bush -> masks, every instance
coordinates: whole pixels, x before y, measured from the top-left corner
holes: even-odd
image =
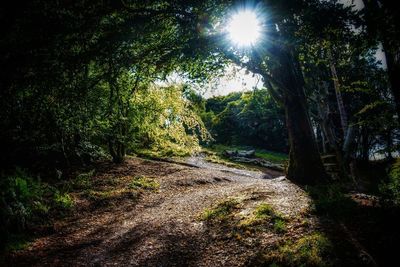
[[[380,191],[385,198],[390,200],[394,205],[399,206],[400,204],[400,159],[397,159],[395,163],[391,166],[389,173],[388,180],[380,185],[379,188]]]
[[[13,174],[1,177],[0,183],[1,193],[0,191],[1,208],[0,215],[1,219],[0,233],[1,237],[7,240],[11,232],[20,232],[26,228],[28,222],[33,218],[34,214],[42,214],[48,212],[49,208],[43,201],[43,196],[45,188],[39,180],[28,176],[26,172],[21,169],[17,168]]]
[[[12,248],[14,243],[24,243],[23,237],[29,237],[28,229],[37,224],[42,223],[49,218],[49,213],[70,210],[74,204],[72,197],[63,190],[60,191],[53,187],[41,182],[39,178],[34,178],[18,167],[13,173],[6,175],[1,175],[0,186],[1,191],[0,194],[0,248],[4,249],[5,247]],[[93,171],[81,176],[81,181],[86,181],[88,175],[92,175]]]

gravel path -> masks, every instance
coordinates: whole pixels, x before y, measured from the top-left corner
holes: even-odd
[[[199,219],[199,215],[206,209],[227,198],[237,198],[243,201],[240,214],[250,213],[255,206],[262,202],[268,203],[279,212],[289,218],[295,218],[308,208],[309,200],[304,191],[274,171],[268,172],[241,170],[206,162],[200,158],[189,158],[188,162],[199,167],[184,166],[177,164],[130,158],[123,164],[117,167],[110,164],[104,164],[93,179],[98,187],[104,186],[105,181],[114,181],[116,188],[123,185],[128,177],[142,175],[153,178],[161,184],[158,192],[144,192],[138,200],[122,195],[104,205],[86,202],[78,192],[74,197],[78,203],[77,211],[68,218],[55,222],[51,232],[37,239],[25,250],[14,254],[8,261],[14,266],[246,266],[257,251],[254,247],[261,248],[271,246],[284,237],[268,232],[244,240],[238,241],[220,234],[214,229]]]

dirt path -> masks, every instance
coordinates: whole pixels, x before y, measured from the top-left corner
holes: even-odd
[[[200,266],[243,266],[248,264],[252,257],[262,248],[274,245],[285,236],[269,231],[237,240],[200,220],[199,216],[206,209],[227,198],[236,198],[242,200],[240,215],[247,215],[260,203],[269,203],[276,210],[288,218],[297,218],[308,208],[309,199],[302,189],[291,183],[275,171],[265,172],[239,170],[216,164],[207,163],[197,157],[189,159],[190,163],[198,166],[198,168],[169,163],[130,158],[123,165],[116,167],[109,164],[102,166],[93,179],[95,185],[100,191],[111,187],[121,194],[114,194],[105,201],[89,201],[78,191],[74,196],[77,203],[77,211],[66,219],[55,222],[51,232],[35,240],[28,248],[13,255],[9,262],[14,266]],[[137,198],[116,189],[125,187],[127,179],[140,175],[151,177],[161,184],[157,192],[146,192]],[[294,223],[287,226],[292,235],[296,233],[298,226]]]

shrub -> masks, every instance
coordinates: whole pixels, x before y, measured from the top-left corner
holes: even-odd
[[[56,193],[54,195],[54,201],[57,207],[67,210],[71,209],[74,205],[74,203],[72,197],[67,193],[62,193],[58,191],[56,191]]]
[[[49,209],[47,205],[43,201],[43,196],[45,188],[40,181],[29,176],[26,172],[18,168],[10,175],[2,175],[0,182],[0,186],[1,190],[0,195],[0,236],[6,240],[7,240],[11,233],[16,233],[20,232],[26,228],[28,222],[30,222],[35,214],[40,214],[47,213]]]
[[[82,173],[77,176],[74,180],[73,182],[73,186],[78,189],[86,189],[90,187],[91,185],[91,180],[90,180],[94,174],[95,170],[94,169],[86,173]]]
[[[379,186],[379,189],[383,196],[393,202],[396,206],[400,206],[400,159],[397,159],[395,163],[391,166],[389,173],[388,181],[387,181]]]

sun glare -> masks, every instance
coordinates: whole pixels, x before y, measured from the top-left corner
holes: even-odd
[[[244,10],[238,12],[232,16],[228,23],[227,28],[228,33],[230,38],[232,42],[239,46],[247,46],[254,45],[259,38],[261,34],[261,26],[256,13],[250,10]]]

